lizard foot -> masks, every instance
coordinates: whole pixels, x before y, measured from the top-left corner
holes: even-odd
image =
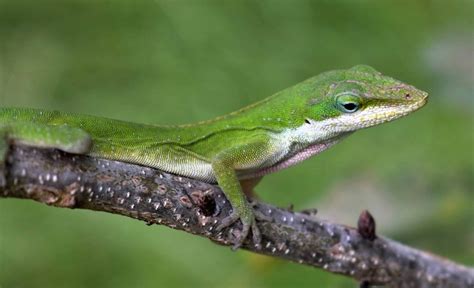
[[[242,229],[240,235],[236,239],[232,248],[232,250],[237,250],[244,242],[247,238],[251,228],[252,232],[252,236],[254,245],[260,246],[261,240],[261,234],[259,228],[257,227],[255,217],[252,211],[250,210],[251,213],[244,213],[244,215],[240,214],[234,210],[229,216],[225,217],[217,227],[216,230],[220,231],[230,226],[240,219],[242,223]]]

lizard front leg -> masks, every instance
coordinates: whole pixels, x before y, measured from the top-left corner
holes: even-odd
[[[241,185],[237,176],[236,169],[254,168],[264,162],[265,159],[268,154],[268,141],[257,141],[251,143],[245,144],[231,148],[220,153],[213,159],[212,166],[217,182],[226,196],[232,206],[233,210],[230,215],[223,219],[222,223],[217,228],[218,231],[231,225],[235,222],[240,219],[243,226],[240,236],[236,239],[233,249],[240,247],[247,237],[251,228],[253,239],[255,245],[259,245],[261,241],[261,237],[260,232],[256,224],[255,215],[250,203],[247,201]]]

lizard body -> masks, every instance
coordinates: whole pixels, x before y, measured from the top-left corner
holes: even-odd
[[[226,115],[214,119],[193,124],[170,126],[138,124],[98,117],[53,111],[17,108],[0,108],[0,130],[4,136],[3,151],[7,140],[39,147],[57,148],[71,153],[86,154],[94,157],[118,160],[149,166],[180,175],[219,184],[234,208],[232,212],[217,229],[221,229],[240,219],[243,224],[242,236],[235,242],[237,246],[243,243],[251,227],[255,241],[259,242],[259,234],[252,210],[242,192],[240,181],[259,178],[295,164],[323,151],[355,131],[400,118],[422,107],[426,103],[427,93],[381,74],[369,66],[360,65],[346,70],[337,70],[324,73],[275,94],[261,101]]]

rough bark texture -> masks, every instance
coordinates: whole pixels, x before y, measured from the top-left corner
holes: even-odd
[[[236,223],[232,228],[219,232],[215,231],[215,227],[230,211],[230,205],[218,187],[198,181],[165,173],[158,170],[120,162],[96,159],[85,156],[76,156],[53,150],[16,146],[11,148],[5,168],[5,187],[0,189],[0,196],[31,199],[50,205],[59,207],[89,209],[123,215],[145,221],[150,224],[160,224],[208,238],[219,244],[229,245],[241,229],[240,223]],[[361,214],[357,229],[317,219],[312,213],[297,213],[258,202],[254,208],[268,217],[270,221],[260,221],[258,225],[262,233],[262,243],[259,247],[246,242],[241,249],[274,256],[351,277],[360,282],[362,288],[380,284],[389,287],[474,287],[474,269],[462,266],[422,251],[416,250],[375,234],[375,223],[371,215],[366,211]]]

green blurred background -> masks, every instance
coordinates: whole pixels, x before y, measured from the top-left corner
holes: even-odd
[[[334,148],[298,166],[267,177],[257,189],[263,201],[286,207],[292,203],[298,209],[317,207],[321,217],[354,225],[360,211],[367,207],[377,219],[380,232],[403,243],[438,254],[468,265],[474,265],[473,158],[473,1],[145,1],[92,1],[0,0],[0,105],[5,106],[24,106],[84,113],[132,121],[164,124],[194,122],[227,113],[326,70],[349,67],[361,63],[372,65],[380,71],[430,92],[430,101],[426,108],[404,119],[357,133]],[[158,226],[149,227],[138,221],[105,213],[53,208],[26,200],[0,199],[0,287],[356,287],[352,280],[300,265],[217,246],[206,239]]]

